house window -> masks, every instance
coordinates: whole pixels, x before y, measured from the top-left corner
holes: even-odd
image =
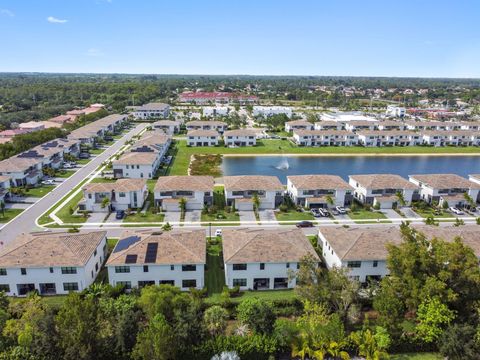
[[[196,287],[196,280],[194,279],[190,279],[188,280],[182,280],[182,288],[192,288]]]
[[[115,266],[115,273],[130,273],[130,267],[128,266]]]
[[[244,287],[248,286],[247,285],[247,279],[245,278],[241,278],[237,279],[233,279],[233,286]]]
[[[146,286],[151,286],[155,285],[155,281],[151,280],[146,280],[148,281],[138,281],[138,287],[141,288],[145,287]]]
[[[290,268],[290,263],[286,263],[286,268]]]
[[[240,270],[247,270],[247,264],[233,264],[233,270],[237,271]]]
[[[373,267],[378,267],[378,261],[376,260],[374,261],[373,262]]]
[[[27,273],[26,268],[21,268],[21,275],[26,275]]]
[[[264,270],[265,268],[265,263],[260,263],[260,270]]]
[[[129,165],[126,165],[126,169],[129,169]]]
[[[172,271],[174,271],[174,265],[170,265],[171,272]]]
[[[89,193],[88,196],[89,199],[92,199],[92,194]]]
[[[64,274],[75,274],[77,273],[77,269],[74,267],[61,267],[61,273]]]
[[[0,291],[3,292],[10,292],[10,289],[9,284],[0,284]]]
[[[98,267],[98,263],[96,263],[95,266],[95,271],[98,271],[99,265]]]
[[[360,268],[361,266],[361,261],[348,261],[347,266],[349,268]]]
[[[53,267],[50,267],[49,270],[50,273],[53,273],[54,271]]]
[[[196,271],[196,265],[182,265],[182,271]]]
[[[95,249],[94,252],[94,256],[98,255],[97,254],[97,249]]]
[[[0,276],[5,276],[7,275],[7,271],[6,268],[0,268]]]
[[[128,290],[131,289],[131,282],[129,281],[117,281],[116,284],[120,286],[121,286],[125,287],[123,288]]]
[[[149,269],[148,265],[144,265],[143,268],[143,272],[149,272]]]
[[[78,283],[76,282],[64,282],[63,285],[64,291],[78,291]]]

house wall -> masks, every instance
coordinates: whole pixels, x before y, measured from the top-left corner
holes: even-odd
[[[144,272],[143,264],[141,265],[127,265],[130,269],[130,273],[115,273],[115,266],[111,265],[107,266],[109,278],[109,282],[113,287],[120,281],[131,281],[131,288],[138,287],[138,281],[155,281],[156,286],[162,281],[174,280],[175,286],[180,288],[182,290],[188,290],[188,288],[182,288],[182,280],[196,280],[196,288],[200,289],[204,287],[204,264],[196,264],[196,271],[182,271],[182,265],[177,264],[173,266],[174,270],[171,270],[171,265],[164,265],[148,264],[148,272]]]
[[[158,167],[160,162],[158,161],[153,164],[149,165],[135,165],[115,164],[114,162],[112,167],[114,172],[118,169],[123,171],[123,178],[140,178],[151,179],[154,175]],[[128,170],[127,168],[128,165]]]
[[[305,204],[305,200],[309,198],[321,196],[322,195],[304,195],[303,192],[305,190],[334,190],[332,197],[334,201],[334,206],[344,206],[347,193],[347,191],[342,189],[297,189],[287,177],[287,192],[288,194],[296,204],[302,205]]]
[[[298,261],[289,263],[290,268],[287,268],[287,263],[265,263],[265,267],[264,270],[260,270],[260,263],[247,263],[247,270],[233,270],[233,264],[229,263],[225,263],[225,277],[226,283],[229,288],[233,288],[233,279],[247,279],[247,286],[240,287],[241,290],[249,290],[254,288],[254,278],[270,278],[270,289],[274,289],[274,278],[288,278],[290,274],[296,274]],[[296,279],[293,279],[288,282],[288,288],[293,288],[296,284]]]
[[[155,203],[160,204],[163,199],[179,198],[183,197],[187,200],[186,207],[187,210],[199,210],[203,209],[204,202],[208,200],[205,195],[205,192],[201,191],[194,191],[192,197],[177,196],[175,191],[171,196],[161,196],[161,193],[159,191],[155,191],[154,194]],[[162,205],[163,210],[170,211],[180,211],[178,204],[166,203]],[[211,191],[209,195],[211,197]]]
[[[276,205],[276,193],[278,192],[272,191],[266,191],[264,196],[259,196],[260,204],[260,208],[261,210],[268,209],[275,209]],[[229,204],[236,199],[240,199],[245,198],[253,199],[253,196],[235,195],[233,195],[233,193],[234,192],[225,190],[225,197],[228,205]],[[255,190],[251,190],[254,191],[258,191],[261,189],[257,189]]]
[[[106,236],[96,248],[97,253],[94,257],[93,253],[84,267],[76,267],[78,273],[74,274],[62,274],[61,270],[61,266],[52,266],[53,272],[50,272],[50,267],[38,267],[26,268],[26,275],[21,275],[21,266],[17,268],[7,268],[7,275],[0,276],[0,285],[8,284],[10,287],[10,292],[5,293],[9,296],[18,296],[17,284],[34,284],[36,290],[40,291],[40,284],[45,283],[55,283],[56,289],[56,294],[68,294],[69,291],[65,291],[63,287],[63,282],[74,282],[78,283],[78,291],[82,291],[93,283],[97,275],[106,256],[104,247],[106,252]]]
[[[218,144],[218,138],[217,136],[213,137],[199,136],[188,136],[187,139],[187,145],[190,146],[217,146]]]
[[[234,145],[239,146],[255,146],[256,144],[256,137],[254,136],[225,136],[224,139],[225,146],[230,146]],[[245,145],[241,145],[241,143],[245,143]]]

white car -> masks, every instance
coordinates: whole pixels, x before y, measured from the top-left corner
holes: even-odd
[[[45,180],[41,182],[43,185],[53,185],[55,184],[54,180],[50,179],[49,180]]]
[[[344,207],[340,206],[336,206],[336,208],[335,208],[339,214],[346,214],[346,211]]]
[[[462,215],[465,213],[459,209],[455,207],[450,207],[449,210],[453,213],[457,215]]]
[[[222,229],[217,229],[215,232],[215,237],[221,237],[222,235]]]
[[[65,163],[63,166],[64,169],[70,169],[74,167],[73,165],[69,163]]]

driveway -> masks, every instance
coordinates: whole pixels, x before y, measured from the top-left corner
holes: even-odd
[[[408,207],[399,208],[401,209],[399,210],[408,218],[420,218],[422,217],[411,209],[413,208]]]
[[[123,219],[116,219],[116,212],[112,212],[109,216],[105,222],[112,223],[122,223],[123,221]]]
[[[164,212],[165,216],[164,218],[164,222],[168,222],[171,223],[175,222],[176,223],[180,222],[180,217],[181,213],[180,212],[170,211],[166,211],[168,212]]]
[[[187,210],[185,213],[185,217],[184,222],[197,222],[201,221],[201,210]]]
[[[396,210],[390,209],[382,209],[381,212],[389,219],[402,219],[402,216],[395,211]]]
[[[88,214],[90,215],[87,219],[85,223],[85,225],[97,223],[103,223],[105,218],[107,214],[106,212],[95,212]],[[89,226],[85,226],[85,228],[87,228],[91,229],[93,227]]]
[[[238,211],[240,219],[240,223],[243,224],[247,223],[248,221],[251,224],[256,222],[256,218],[253,210],[249,211]]]
[[[35,220],[60,200],[77,185],[100,165],[104,161],[117,152],[124,146],[125,142],[129,140],[145,128],[149,124],[139,124],[127,133],[121,138],[93,160],[85,165],[41,199],[36,198],[35,205],[24,211],[11,221],[3,226],[0,231],[0,235],[5,245],[22,233],[41,230],[35,224]]]
[[[259,217],[262,224],[266,224],[277,225],[279,224],[275,216],[274,210],[260,210],[259,213]]]

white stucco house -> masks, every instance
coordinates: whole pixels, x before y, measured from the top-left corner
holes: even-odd
[[[154,129],[163,131],[168,135],[172,135],[178,133],[180,129],[180,125],[181,125],[179,121],[167,120],[160,120],[153,123],[152,126]]]
[[[154,194],[155,204],[160,207],[165,211],[180,211],[179,202],[182,198],[186,200],[186,210],[202,210],[205,206],[212,205],[213,201],[214,179],[212,176],[163,176],[158,179],[154,189]]]
[[[141,288],[145,286],[167,284],[175,286],[183,290],[194,288],[200,289],[204,287],[204,276],[206,260],[206,239],[204,230],[173,230],[168,232],[136,231],[125,231],[115,247],[106,264],[108,271],[109,283],[113,286],[122,285],[128,290],[132,288]]]
[[[325,208],[333,206],[342,206],[349,205],[352,200],[353,188],[339,176],[333,175],[297,175],[295,176],[287,176],[287,192],[295,204],[311,208]]]
[[[218,146],[220,135],[216,130],[192,130],[187,133],[187,146],[193,146],[197,147],[202,146]]]
[[[320,122],[315,122],[314,126],[314,130],[344,130],[344,123],[340,122],[332,121],[318,121]]]
[[[112,183],[89,183],[83,187],[84,199],[79,205],[79,209],[92,212],[105,212],[117,210],[137,209],[141,209],[143,206],[148,194],[147,184],[145,179],[119,179]],[[109,201],[108,206],[103,206],[103,202],[106,197]]]
[[[226,285],[230,288],[238,286],[242,290],[268,290],[294,288],[296,284],[296,273],[299,268],[299,264],[304,257],[310,256],[319,261],[319,258],[310,242],[300,229],[277,229],[273,230],[259,229],[224,229],[222,235],[225,276]]]
[[[107,255],[106,238],[107,231],[88,231],[90,232],[74,233],[46,232],[26,234],[22,234],[3,248],[0,253],[0,291],[4,291],[8,296],[24,296],[33,291],[38,291],[40,295],[52,295],[67,294],[71,291],[82,291],[93,283]]]
[[[187,131],[198,130],[214,130],[222,134],[224,133],[228,126],[225,122],[213,120],[205,120],[207,121],[199,120],[193,120],[195,121],[190,121],[185,124]]]
[[[245,175],[241,176],[223,176],[224,184],[225,198],[228,206],[233,206],[238,210],[253,210],[254,205],[253,201],[255,194],[258,196],[260,203],[259,210],[270,209],[274,209],[280,205],[283,199],[284,187],[276,176]]]
[[[420,174],[416,175],[409,175],[409,180],[414,184],[420,188],[420,198],[428,203],[437,202],[441,207],[445,200],[449,206],[463,206],[469,203],[464,195],[466,194],[471,197],[474,201],[479,198],[480,184],[476,182],[474,182],[455,174]]]
[[[378,204],[382,210],[398,206],[401,206],[400,199],[397,194],[401,193],[406,205],[410,205],[412,201],[418,199],[419,194],[419,190],[418,186],[398,175],[394,174],[370,174],[366,175],[349,175],[349,183],[354,189],[354,198],[361,203],[375,206]]]
[[[291,118],[293,114],[293,110],[289,107],[281,106],[254,106],[253,108],[252,115],[255,117],[259,116],[268,117],[275,115],[284,114],[288,117]]]
[[[226,147],[235,147],[252,146],[256,146],[256,133],[254,130],[246,129],[239,129],[233,130],[225,131],[223,135],[224,137],[224,143]]]
[[[285,131],[288,132],[292,132],[295,130],[313,130],[314,128],[314,124],[308,121],[304,120],[292,120],[294,121],[289,121],[285,123]]]
[[[11,178],[8,176],[6,176],[0,175],[0,201],[1,201],[5,202],[5,199],[9,197],[9,193],[11,185]]]
[[[207,117],[226,116],[228,115],[230,111],[230,107],[226,106],[214,106],[216,107],[209,106],[205,106],[207,107],[203,107],[202,112],[203,110],[203,116]]]
[[[145,119],[164,118],[168,117],[170,110],[170,105],[162,103],[152,102],[154,103],[148,103],[141,106],[135,109],[134,116],[137,119]]]
[[[358,144],[359,140],[358,135],[352,132],[344,130],[294,130],[293,134],[293,138],[296,144],[300,146],[353,146]]]

